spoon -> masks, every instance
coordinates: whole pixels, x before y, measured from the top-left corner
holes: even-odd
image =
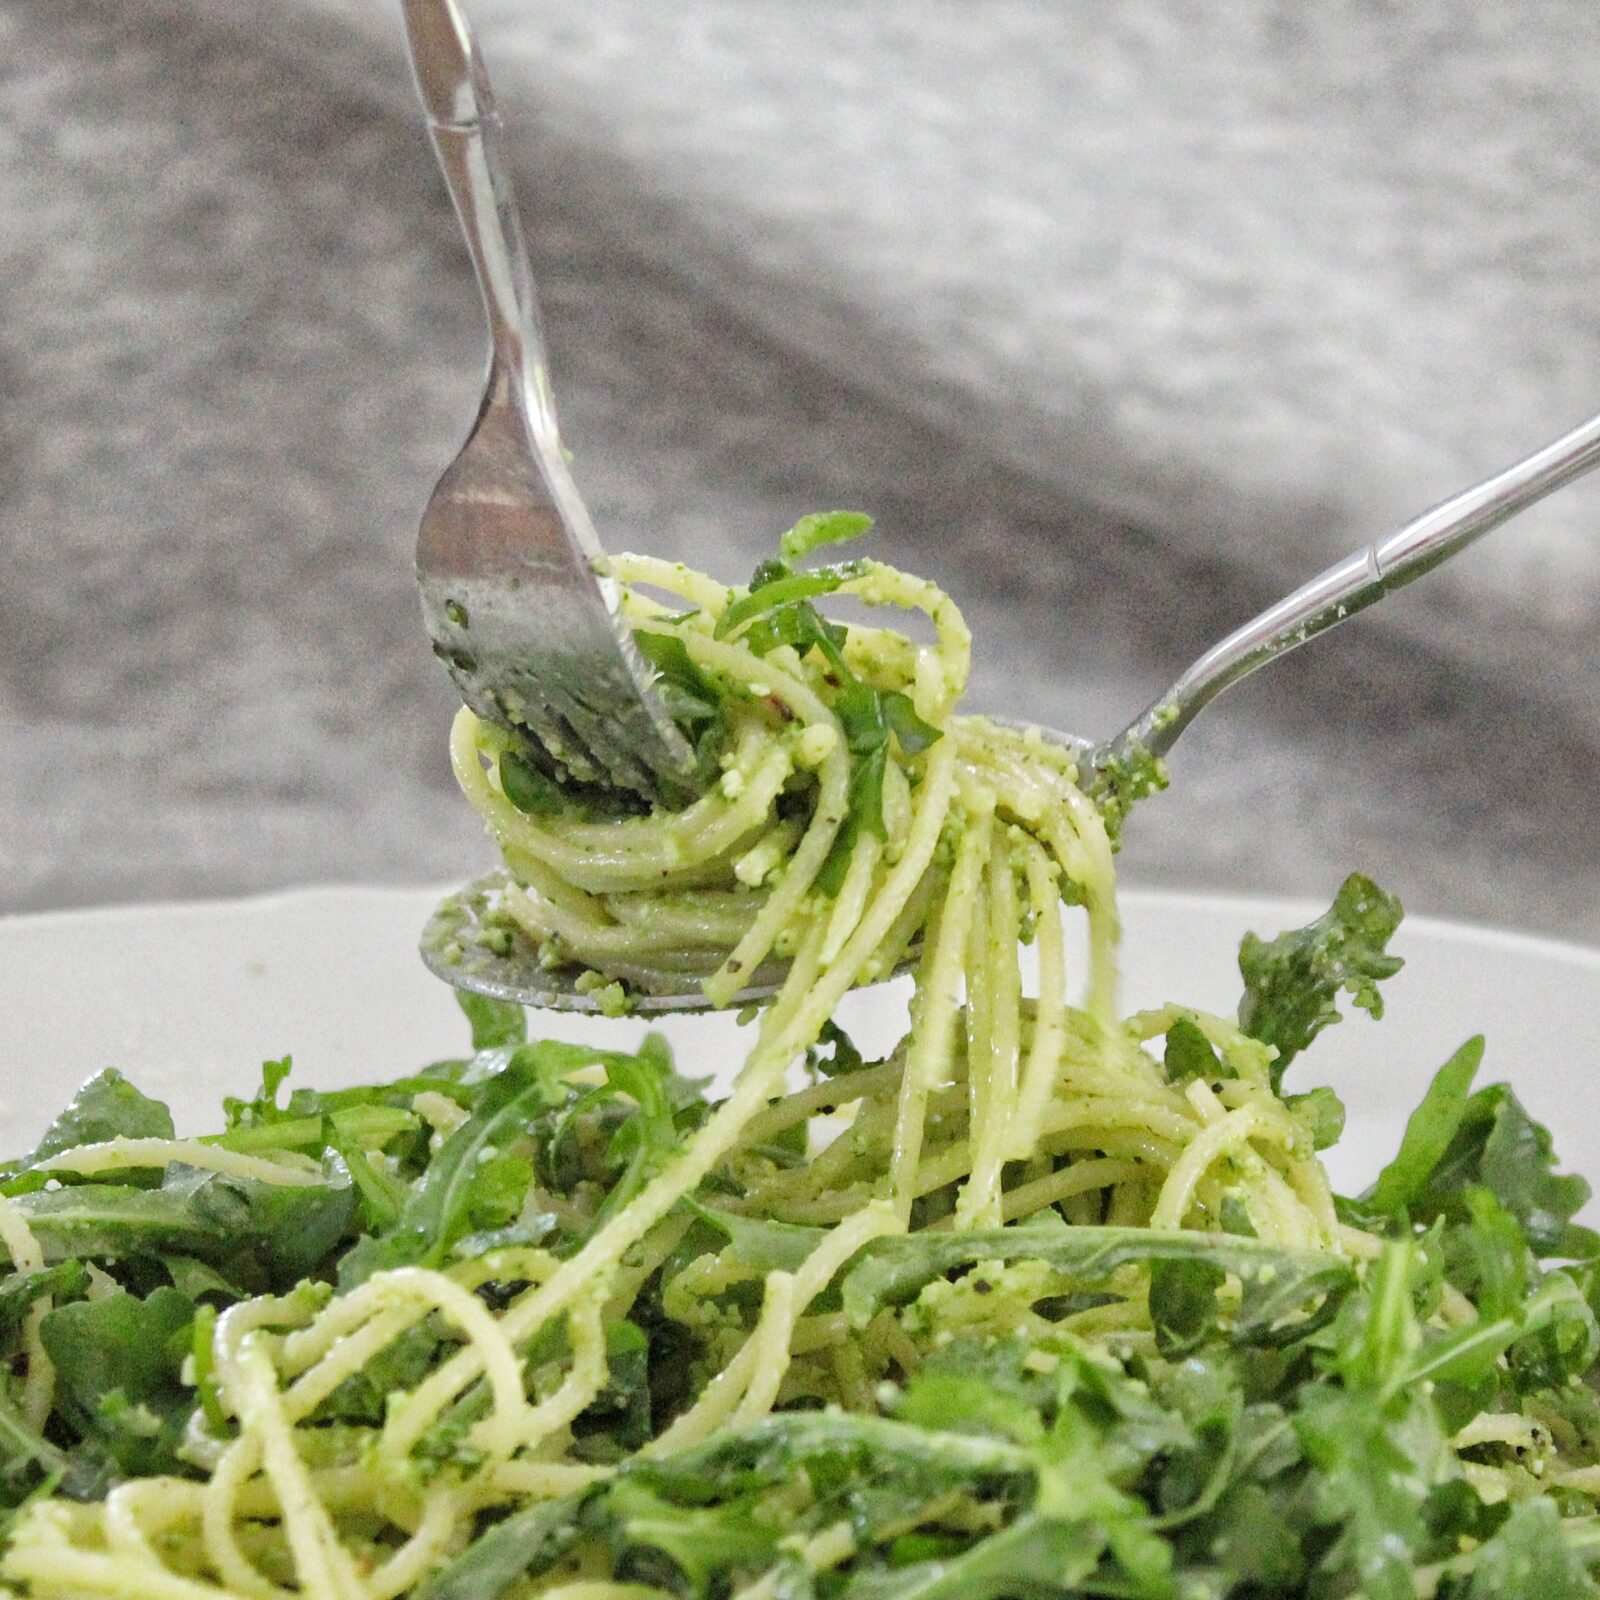
[[[1551,492],[1600,464],[1600,419],[1600,413],[1509,467],[1436,505],[1385,537],[1349,554],[1232,632],[1193,662],[1165,692],[1114,736],[1099,742],[1041,727],[1042,738],[1073,753],[1085,791],[1094,799],[1115,831],[1133,804],[1165,783],[1162,760],[1198,714],[1230,686],[1421,576]],[[540,1008],[598,1011],[593,995],[575,989],[578,971],[542,968],[531,953],[495,953],[485,920],[510,878],[501,870],[478,879],[440,905],[424,931],[421,954],[431,970],[455,986]],[[630,995],[630,1009],[643,1013],[706,1010],[710,1003],[697,988],[677,995]],[[783,979],[783,968],[776,964],[752,973],[753,982],[733,999],[736,1005],[771,997]],[[910,970],[915,952],[897,971]],[[1031,726],[1004,718],[1011,727]]]

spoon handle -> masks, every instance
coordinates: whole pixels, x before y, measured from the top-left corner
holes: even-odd
[[[1599,413],[1517,463],[1433,507],[1385,537],[1335,563],[1212,646],[1134,721],[1100,748],[1108,758],[1142,751],[1164,756],[1196,715],[1223,691],[1272,660],[1291,651],[1429,571],[1548,494],[1600,464],[1600,417]]]

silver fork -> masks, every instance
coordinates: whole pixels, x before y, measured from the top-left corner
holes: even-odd
[[[486,391],[469,438],[434,490],[422,519],[415,560],[424,617],[434,647],[472,710],[516,735],[521,749],[548,777],[628,791],[648,799],[688,798],[693,760],[689,746],[669,717],[619,608],[617,585],[597,568],[603,552],[561,447],[527,248],[503,150],[503,133],[476,40],[456,0],[402,0],[410,53],[432,140],[471,255],[488,321],[491,355]]]
[[[1164,756],[1201,710],[1231,685],[1426,573],[1545,496],[1600,464],[1600,414],[1506,469],[1459,493],[1330,567],[1211,647],[1125,729],[1100,743],[1042,727],[1043,739],[1072,752],[1084,787],[1113,824],[1119,825],[1130,806],[1160,784],[1152,761]],[[499,871],[480,878],[441,904],[423,935],[422,956],[433,972],[461,987],[534,1006],[568,1010],[596,1010],[593,997],[573,987],[578,973],[542,968],[533,953],[507,948],[491,917],[508,877]],[[697,988],[678,994],[635,995],[633,1005],[642,1012],[704,1010],[709,1002]],[[780,968],[764,969],[734,1000],[738,1004],[770,996],[783,976]],[[1003,718],[1013,728],[1033,726]]]

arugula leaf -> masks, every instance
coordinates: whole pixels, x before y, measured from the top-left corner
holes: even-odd
[[[122,1291],[52,1309],[42,1320],[39,1334],[56,1370],[56,1412],[82,1436],[98,1445],[122,1475],[142,1475],[183,1470],[175,1450],[194,1404],[194,1395],[181,1384],[180,1372],[195,1311],[194,1304],[174,1288],[162,1287],[143,1300]]]
[[[482,1051],[524,1044],[527,1038],[526,1013],[520,1004],[457,988],[452,991],[459,1007],[470,1024],[473,1051]]]
[[[525,1163],[513,1170],[497,1162],[506,1146],[515,1144],[540,1115],[567,1102],[566,1071],[594,1059],[595,1052],[541,1043],[517,1047],[500,1073],[486,1084],[471,1115],[447,1137],[387,1233],[366,1235],[339,1263],[339,1281],[346,1290],[359,1284],[376,1271],[407,1265],[437,1266],[447,1259],[457,1242],[472,1232],[506,1225],[515,1211],[507,1205],[507,1179],[520,1180],[523,1196],[531,1182],[533,1168]]]
[[[407,1195],[406,1186],[397,1178],[375,1166],[358,1143],[342,1134],[337,1117],[325,1119],[324,1145],[338,1155],[349,1175],[357,1194],[362,1227],[369,1232],[383,1232],[397,1223]]]
[[[1307,1385],[1302,1390],[1294,1427],[1308,1458],[1319,1469],[1312,1509],[1314,1521],[1336,1534],[1320,1564],[1333,1582],[1343,1579],[1368,1600],[1416,1600],[1410,1575],[1429,1536],[1423,1512],[1429,1484],[1438,1470],[1445,1442],[1435,1422],[1430,1439],[1413,1443],[1414,1425],[1427,1421],[1423,1405],[1402,1395],[1379,1407],[1366,1395],[1335,1388]]]
[[[261,1066],[262,1082],[256,1096],[247,1102],[232,1096],[223,1098],[223,1106],[228,1130],[270,1124],[281,1120],[287,1115],[278,1104],[278,1091],[289,1076],[292,1068],[292,1058],[286,1056],[278,1060],[266,1060]]]
[[[641,1485],[650,1492],[652,1512],[663,1506],[704,1507],[729,1515],[734,1536],[769,1490],[787,1493],[785,1486],[808,1482],[815,1498],[806,1516],[814,1526],[846,1516],[862,1540],[870,1542],[880,1529],[905,1526],[925,1504],[951,1492],[1010,1498],[1026,1490],[1036,1473],[1036,1453],[1001,1438],[914,1425],[871,1415],[830,1412],[781,1412],[749,1427],[721,1429],[701,1445],[664,1457],[633,1458],[621,1468],[620,1483]],[[764,1519],[769,1530],[787,1531],[793,1516],[780,1505]]]
[[[606,1497],[606,1508],[616,1522],[617,1536],[635,1563],[641,1546],[665,1556],[696,1597],[711,1594],[716,1579],[733,1570],[758,1571],[771,1561],[781,1530],[757,1520],[748,1508],[739,1504],[699,1507],[678,1505],[666,1500],[635,1479],[623,1478],[615,1483]]]
[[[0,1504],[13,1507],[26,1502],[44,1482],[64,1480],[72,1466],[71,1457],[56,1444],[46,1439],[26,1421],[4,1388],[0,1386]]]
[[[1347,1385],[1385,1398],[1403,1389],[1409,1372],[1409,1362],[1422,1337],[1415,1309],[1413,1290],[1419,1259],[1418,1247],[1408,1242],[1389,1243],[1366,1271],[1361,1296],[1345,1305],[1338,1327],[1333,1363]]]
[[[1308,1458],[1321,1472],[1312,1507],[1315,1519],[1336,1533],[1323,1562],[1324,1571],[1352,1576],[1359,1591],[1371,1600],[1414,1600],[1411,1572],[1430,1537],[1424,1511],[1430,1485],[1442,1476],[1447,1444],[1440,1421],[1422,1386],[1410,1381],[1411,1361],[1422,1337],[1413,1306],[1413,1281],[1419,1257],[1413,1244],[1390,1244],[1368,1269],[1361,1294],[1347,1302],[1335,1327],[1335,1343],[1328,1362],[1343,1384],[1306,1384],[1300,1389],[1293,1427]]]
[[[1310,1132],[1314,1148],[1319,1151],[1334,1147],[1342,1136],[1346,1121],[1346,1109],[1343,1102],[1333,1089],[1324,1084],[1309,1091],[1281,1097],[1286,1107],[1300,1116]]]
[[[694,663],[680,634],[640,629],[633,635],[642,653],[658,675],[657,688],[662,694],[675,721],[694,729],[714,723],[721,716],[725,695],[716,680]]]
[[[417,1590],[417,1600],[494,1600],[525,1578],[534,1577],[555,1565],[577,1540],[584,1496],[537,1503],[493,1523],[460,1553],[433,1568]]]
[[[191,1354],[193,1383],[199,1408],[203,1414],[207,1428],[214,1437],[225,1437],[228,1421],[215,1371],[215,1333],[217,1317],[216,1307],[208,1303],[196,1306],[191,1328]]]
[[[1309,1381],[1297,1393],[1292,1425],[1317,1473],[1311,1482],[1313,1518],[1334,1535],[1320,1556],[1321,1583],[1336,1591],[1403,1600],[1413,1594],[1409,1575],[1416,1566],[1438,1561],[1443,1571],[1473,1573],[1471,1585],[1443,1584],[1440,1595],[1544,1593],[1497,1584],[1532,1576],[1522,1557],[1544,1535],[1519,1529],[1487,1555],[1506,1508],[1487,1507],[1460,1480],[1446,1434],[1478,1411],[1515,1409],[1518,1401],[1497,1396],[1495,1385],[1527,1363],[1529,1392],[1549,1384],[1570,1395],[1572,1374],[1590,1368],[1600,1347],[1600,1331],[1578,1285],[1566,1273],[1552,1273],[1522,1304],[1508,1304],[1504,1313],[1440,1333],[1419,1323],[1414,1304],[1427,1276],[1425,1253],[1411,1243],[1393,1243],[1369,1270],[1361,1293],[1347,1302],[1319,1361],[1336,1382]],[[1552,1536],[1543,1548],[1558,1575],[1568,1570],[1567,1537],[1550,1509]],[[1465,1406],[1448,1422],[1450,1397],[1463,1383]],[[1483,1554],[1471,1562],[1457,1553],[1485,1541]]]
[[[337,1247],[351,1237],[356,1219],[356,1192],[348,1182],[332,1181],[317,1186],[292,1186],[266,1183],[222,1173],[200,1172],[171,1168],[161,1190],[187,1202],[192,1216],[210,1230],[203,1246],[188,1252],[254,1284],[283,1292],[322,1267]]]
[[[1210,1080],[1236,1076],[1230,1067],[1226,1069],[1218,1054],[1199,1027],[1190,1018],[1180,1017],[1166,1031],[1163,1062],[1168,1082],[1182,1084],[1198,1079]]]
[[[725,639],[753,619],[765,616],[768,622],[760,636],[746,635],[746,642],[761,655],[783,642],[804,650],[814,645],[822,649],[837,670],[844,665],[837,649],[843,643],[843,629],[824,622],[808,603],[811,597],[834,592],[845,582],[865,569],[854,561],[798,573],[794,567],[819,548],[865,535],[873,521],[862,513],[837,512],[806,516],[780,538],[780,558],[758,565],[746,594],[726,607],[716,623],[715,637]]]
[[[80,1260],[68,1259],[37,1270],[23,1273],[11,1271],[0,1282],[0,1352],[10,1353],[16,1350],[22,1325],[28,1312],[39,1299],[49,1295],[59,1302],[77,1298],[83,1294],[88,1282],[87,1270]]]
[[[1466,1195],[1475,1188],[1487,1189],[1520,1225],[1531,1250],[1540,1258],[1578,1258],[1600,1253],[1600,1241],[1592,1231],[1571,1221],[1589,1198],[1591,1188],[1581,1176],[1555,1172],[1557,1161],[1549,1131],[1529,1116],[1507,1084],[1492,1084],[1471,1094],[1459,1108],[1446,1096],[1436,1103],[1447,1108],[1454,1124],[1449,1139],[1418,1187],[1406,1185],[1406,1205],[1413,1218],[1426,1224],[1440,1218],[1460,1222],[1469,1216]],[[1449,1094],[1459,1092],[1464,1068],[1459,1068]],[[1432,1134],[1434,1143],[1443,1132],[1443,1116]]]
[[[898,691],[876,691],[878,703],[878,715],[906,755],[916,755],[924,752],[942,737],[941,733],[917,714],[913,703],[907,695]]]
[[[1145,1465],[1144,1453],[1133,1449],[1122,1435],[1121,1418],[1091,1405],[1061,1406],[1046,1445],[1046,1458],[1034,1514],[1052,1528],[1098,1542],[1121,1570],[1104,1574],[1112,1582],[1121,1577],[1121,1591],[1148,1600],[1175,1600],[1179,1592],[1171,1577],[1172,1549],[1153,1529],[1147,1507],[1128,1490],[1137,1470]]]
[[[1225,1270],[1215,1262],[1201,1258],[1163,1260],[1152,1263],[1149,1296],[1150,1313],[1158,1348],[1168,1357],[1183,1356],[1201,1345],[1214,1331],[1217,1316],[1216,1293],[1226,1280]]]
[[[975,1542],[954,1558],[919,1562],[894,1570],[871,1572],[855,1579],[843,1592],[854,1600],[998,1600],[1002,1597],[1081,1593],[1081,1587],[1099,1565],[1108,1537],[1090,1521],[1062,1521],[1028,1512],[1004,1529]],[[1136,1596],[1152,1593],[1149,1589],[1110,1590]]]
[[[832,850],[817,878],[826,893],[835,894],[842,883],[854,846],[864,832],[886,840],[887,828],[883,812],[883,786],[889,757],[891,732],[908,756],[923,752],[942,735],[918,716],[909,698],[898,691],[880,691],[852,678],[835,704],[853,760],[846,814]]]
[[[502,793],[511,804],[524,814],[543,817],[559,814],[566,804],[561,785],[555,778],[544,773],[527,755],[515,749],[508,748],[500,752],[496,762],[496,771]]]
[[[159,1187],[151,1189],[99,1182],[30,1193],[14,1198],[50,1263],[76,1258],[117,1260],[131,1256],[174,1254],[193,1257],[218,1268],[254,1290],[288,1289],[319,1265],[349,1233],[356,1205],[351,1187],[333,1182],[312,1186],[271,1185],[230,1175],[170,1167]]]
[[[644,1446],[652,1436],[652,1397],[650,1381],[650,1340],[638,1325],[629,1319],[616,1319],[606,1324],[607,1378],[605,1386],[572,1423],[577,1453],[583,1460],[616,1462]]]
[[[811,603],[813,597],[832,592],[865,569],[854,563],[797,573],[789,563],[823,544],[858,536],[868,530],[872,520],[853,512],[804,519],[784,537],[784,558],[758,567],[748,593],[727,607],[717,622],[716,637],[727,637],[743,628],[742,642],[759,656],[786,644],[803,655],[815,648],[827,659],[830,679],[839,689],[832,706],[840,720],[852,759],[848,807],[832,852],[817,878],[825,893],[837,893],[852,849],[864,830],[886,838],[881,794],[892,737],[907,755],[921,754],[942,735],[919,716],[910,698],[900,691],[876,689],[856,675],[843,658],[846,629],[823,618]]]
[[[223,1134],[202,1136],[201,1142],[244,1153],[267,1151],[296,1151],[318,1156],[330,1150],[343,1155],[348,1149],[378,1149],[399,1135],[418,1131],[419,1120],[413,1111],[379,1103],[388,1090],[373,1092],[370,1104],[350,1104],[347,1109],[328,1111],[309,1109],[337,1098],[299,1089],[291,1096],[290,1107],[276,1112],[270,1120],[258,1120],[255,1109],[244,1109],[239,1122]]]
[[[1027,1343],[1016,1337],[987,1343],[971,1338],[958,1339],[929,1356],[913,1376],[894,1412],[897,1420],[931,1429],[993,1436],[1024,1446],[1037,1445],[1044,1436],[1046,1414],[1052,1407],[1055,1386],[1051,1379],[1026,1367]]]
[[[756,1272],[793,1271],[800,1267],[827,1235],[827,1229],[723,1212],[689,1200],[695,1212],[727,1239],[735,1259]]]
[[[842,646],[846,636],[843,626],[826,621],[809,602],[814,597],[833,593],[864,570],[861,563],[851,562],[796,574],[780,563],[759,570],[747,594],[729,605],[718,619],[714,637],[725,638],[744,627],[744,642],[758,655],[764,656],[782,644],[792,646],[802,655],[811,648],[820,649],[836,672],[843,669]]]
[[[980,1478],[992,1484],[1029,1478],[1037,1464],[1029,1450],[1001,1440],[911,1425],[873,1415],[827,1411],[791,1411],[774,1414],[752,1425],[719,1429],[703,1443],[667,1456],[641,1458],[629,1463],[625,1473],[670,1496],[704,1500],[735,1486],[742,1490],[788,1482],[800,1465],[820,1479],[826,1464],[869,1463],[873,1473],[924,1471],[941,1477]]]
[[[831,1078],[843,1076],[864,1069],[868,1064],[850,1037],[837,1023],[830,1019],[819,1031],[817,1045],[807,1052],[807,1064],[821,1076]],[[823,1047],[831,1046],[831,1054],[823,1054]]]
[[[333,1117],[341,1133],[367,1144],[380,1144],[404,1128],[418,1126],[410,1104],[417,1094],[431,1091],[464,1107],[471,1105],[484,1082],[501,1068],[516,1046],[514,1042],[476,1052],[470,1059],[436,1063],[425,1071],[382,1084],[327,1091],[298,1088],[289,1095],[284,1122],[272,1125],[277,1139],[303,1136],[309,1145],[314,1141],[324,1117]],[[250,1148],[242,1129],[237,1129],[214,1140],[231,1148]],[[255,1148],[266,1148],[264,1133],[255,1143]],[[401,1111],[411,1120],[403,1124],[395,1119]],[[308,1125],[303,1132],[291,1125],[304,1122]]]
[[[696,751],[696,777],[702,783],[709,782],[725,740],[726,692],[716,680],[694,663],[681,637],[671,632],[644,628],[635,629],[634,639],[644,657],[657,673],[655,684],[669,715]]]
[[[366,1361],[362,1369],[345,1378],[317,1409],[315,1417],[318,1422],[349,1422],[376,1426],[384,1421],[389,1395],[407,1391],[423,1380],[438,1362],[442,1342],[435,1328],[426,1321],[404,1331]]]
[[[1303,1337],[1327,1318],[1354,1283],[1354,1270],[1345,1259],[1320,1252],[1287,1250],[1235,1235],[1128,1227],[1068,1226],[1059,1222],[1027,1222],[994,1229],[882,1238],[864,1247],[842,1281],[844,1309],[854,1325],[863,1327],[881,1306],[909,1302],[927,1284],[960,1266],[990,1260],[1039,1260],[1086,1288],[1104,1288],[1122,1267],[1134,1264],[1203,1261],[1241,1279],[1242,1293],[1227,1336],[1241,1343],[1272,1344]]]
[[[1283,1071],[1320,1031],[1340,1020],[1336,996],[1347,991],[1354,1003],[1378,1019],[1384,1010],[1377,984],[1399,971],[1404,961],[1385,950],[1403,915],[1400,901],[1360,874],[1352,874],[1341,886],[1329,911],[1303,928],[1286,932],[1269,941],[1248,933],[1240,945],[1239,967],[1246,986],[1238,1016],[1243,1031],[1278,1050],[1272,1070],[1274,1088],[1281,1082]]]
[[[1463,1216],[1452,1225],[1443,1218],[1435,1219],[1432,1230],[1438,1238],[1438,1253],[1448,1279],[1472,1298],[1482,1319],[1500,1316],[1520,1308],[1534,1272],[1535,1258],[1520,1222],[1505,1208],[1491,1190],[1478,1186],[1464,1190],[1459,1198]]]
[[[1456,1163],[1477,1145],[1477,1171],[1482,1182],[1522,1224],[1533,1249],[1541,1256],[1575,1257],[1593,1255],[1600,1245],[1593,1231],[1573,1224],[1571,1219],[1586,1204],[1592,1191],[1589,1182],[1579,1175],[1556,1173],[1557,1159],[1549,1130],[1530,1116],[1507,1085],[1494,1085],[1473,1096],[1457,1135],[1439,1166],[1440,1177],[1457,1168]]]
[[[1534,1498],[1517,1504],[1498,1533],[1477,1552],[1470,1581],[1463,1594],[1463,1600],[1593,1600],[1596,1590],[1582,1563],[1567,1545],[1556,1508],[1548,1499]]]
[[[1051,1375],[1031,1369],[1029,1340],[1011,1339],[989,1346],[961,1340],[931,1358],[912,1380],[897,1416],[936,1429],[992,1436],[1011,1444],[1032,1462],[1036,1493],[1007,1527],[967,1547],[933,1551],[932,1558],[865,1573],[849,1586],[847,1593],[941,1595],[1034,1593],[1046,1582],[1040,1559],[1050,1562],[1055,1583],[1081,1585],[1090,1591],[1158,1598],[1173,1595],[1171,1551],[1154,1526],[1148,1507],[1132,1491],[1152,1462],[1195,1444],[1187,1425],[1139,1386],[1068,1340],[1046,1342],[1045,1349],[1059,1362]],[[1002,1485],[924,1473],[916,1486],[925,1494],[956,1491],[993,1505],[1015,1499]],[[883,1480],[887,1463],[873,1464],[874,1482]]]
[[[452,1258],[459,1260],[472,1260],[504,1249],[541,1246],[545,1244],[558,1227],[555,1214],[544,1212],[525,1217],[503,1227],[471,1233],[456,1242],[452,1249]]]
[[[858,679],[847,685],[834,707],[845,733],[847,745],[855,755],[863,757],[876,756],[886,752],[891,731],[908,756],[923,752],[941,737],[940,733],[918,716],[909,698],[899,691],[878,691]],[[882,826],[880,793],[875,831]]]
[[[173,1251],[188,1254],[215,1253],[223,1244],[211,1219],[197,1215],[190,1197],[167,1188],[141,1189],[122,1184],[98,1183],[28,1193],[12,1201],[22,1211],[48,1262],[59,1262],[72,1258],[115,1258],[131,1254]]]
[[[1220,1497],[1214,1515],[1207,1520],[1205,1551],[1231,1582],[1253,1593],[1268,1595],[1300,1593],[1296,1586],[1303,1580],[1306,1565],[1299,1532],[1285,1520],[1281,1501],[1260,1483],[1241,1483]]]
[[[1545,1327],[1551,1319],[1554,1299],[1564,1299],[1577,1288],[1570,1280],[1552,1279],[1552,1287],[1523,1303],[1509,1304],[1497,1317],[1484,1316],[1462,1328],[1443,1334],[1423,1334],[1424,1344],[1407,1366],[1407,1381],[1476,1386],[1492,1376],[1501,1357],[1518,1340]],[[1474,1401],[1473,1414],[1479,1408]]]
[[[1584,1292],[1572,1278],[1560,1271],[1549,1274],[1522,1310],[1523,1325],[1516,1341],[1507,1351],[1507,1364],[1514,1388],[1522,1395],[1567,1387],[1591,1371],[1600,1352],[1600,1326]]]
[[[611,1055],[605,1061],[606,1081],[603,1089],[592,1091],[584,1100],[593,1103],[603,1097],[626,1096],[637,1109],[619,1124],[607,1146],[607,1158],[622,1168],[599,1211],[597,1223],[618,1214],[669,1161],[679,1146],[678,1109],[670,1096],[671,1056],[660,1036],[653,1036],[637,1056]]]
[[[34,1151],[23,1164],[26,1169],[68,1150],[122,1136],[133,1138],[173,1138],[175,1128],[167,1105],[144,1095],[116,1069],[107,1068],[89,1080],[49,1128]]]
[[[1394,1215],[1411,1205],[1420,1196],[1451,1143],[1465,1114],[1472,1083],[1483,1058],[1485,1042],[1481,1035],[1468,1040],[1435,1075],[1426,1094],[1409,1118],[1396,1158],[1384,1168],[1366,1199],[1377,1209]]]

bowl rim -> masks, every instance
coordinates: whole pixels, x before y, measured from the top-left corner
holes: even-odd
[[[135,921],[175,915],[202,917],[284,913],[348,897],[406,905],[455,892],[459,883],[406,885],[351,882],[315,882],[241,894],[178,897],[0,912],[0,932],[20,927],[80,921]],[[1319,914],[1328,903],[1312,895],[1271,893],[1225,888],[1171,887],[1134,882],[1118,884],[1118,905],[1152,912],[1167,908],[1192,914],[1227,912],[1271,917]],[[1402,929],[1461,944],[1513,948],[1524,954],[1566,960],[1600,971],[1600,945],[1496,923],[1407,911]]]

